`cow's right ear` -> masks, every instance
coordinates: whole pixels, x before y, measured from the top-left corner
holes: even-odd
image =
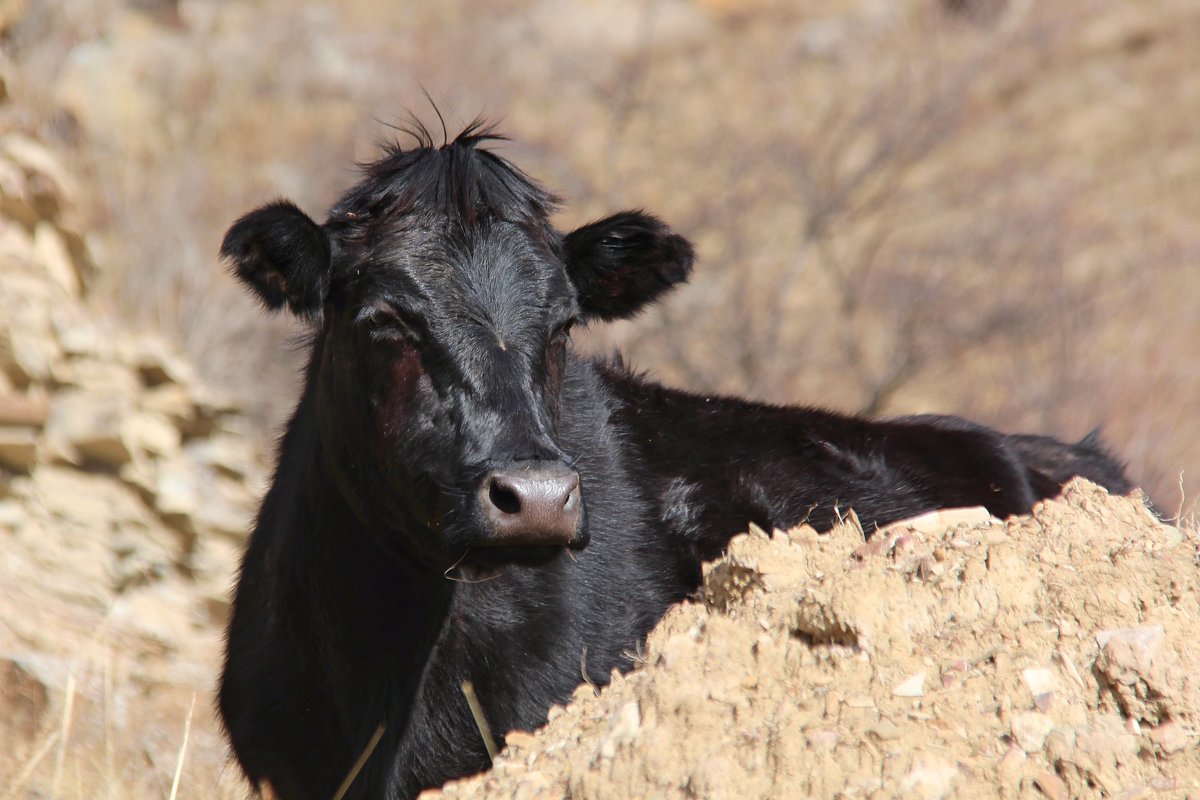
[[[631,317],[672,287],[686,281],[692,269],[694,254],[691,244],[653,216],[639,211],[625,211],[574,230],[564,237],[568,274],[576,288],[582,315],[607,321]]]
[[[237,278],[255,293],[268,309],[277,310],[286,304],[293,313],[307,318],[320,315],[328,291],[331,274],[331,245],[326,231],[291,202],[276,201],[247,214],[235,222],[226,234],[221,249],[221,256],[229,261]]]

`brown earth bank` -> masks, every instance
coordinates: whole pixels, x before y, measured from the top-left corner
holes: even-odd
[[[823,536],[805,526],[771,536],[759,531],[735,538],[726,556],[707,566],[702,597],[673,609],[650,636],[639,668],[598,692],[583,685],[569,707],[553,709],[549,726],[536,733],[513,733],[491,772],[429,793],[425,797],[585,798],[984,797],[1200,797],[1200,610],[1196,537],[1154,519],[1140,498],[1112,497],[1089,482],[1070,484],[1061,500],[1039,504],[1032,515],[1001,521],[970,511],[945,512],[894,526],[866,542],[854,519]]]

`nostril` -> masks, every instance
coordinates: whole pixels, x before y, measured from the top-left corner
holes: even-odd
[[[504,485],[497,479],[493,478],[490,483],[488,495],[490,503],[505,514],[518,514],[521,509],[521,503],[516,491]]]
[[[578,477],[574,478],[574,486],[570,489],[562,508],[566,512],[571,513],[578,507],[580,499],[580,493],[578,485]]]
[[[586,544],[587,538],[581,531],[583,504],[580,479],[577,473],[557,465],[516,463],[504,469],[488,473],[479,484],[475,500],[483,525],[481,546],[505,546],[542,545],[579,548]]]

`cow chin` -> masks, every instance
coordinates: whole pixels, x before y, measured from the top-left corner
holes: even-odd
[[[461,566],[471,567],[484,572],[506,566],[519,566],[536,567],[547,563],[563,555],[564,547],[548,545],[528,545],[524,546],[494,546],[472,549],[462,561]]]
[[[584,550],[591,541],[586,518],[580,509],[578,524],[568,531],[556,526],[541,528],[532,526],[516,529],[495,526],[493,520],[467,510],[449,516],[458,520],[440,529],[441,551],[454,560],[455,567],[473,567],[485,570],[507,566],[534,566],[543,565],[560,557],[572,558],[572,553]]]

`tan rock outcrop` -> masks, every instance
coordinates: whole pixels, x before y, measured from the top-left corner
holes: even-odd
[[[31,582],[98,608],[140,608],[162,603],[181,605],[161,619],[211,618],[224,612],[227,576],[254,510],[265,465],[234,405],[199,382],[194,369],[175,347],[157,335],[131,332],[87,302],[87,283],[94,270],[83,239],[73,226],[76,189],[72,178],[49,149],[27,135],[0,132],[0,308],[0,454],[0,537],[10,537],[0,582]],[[211,589],[180,591],[177,582],[214,582]],[[197,542],[214,534],[230,544],[207,546]],[[118,603],[129,592],[159,598]]]

